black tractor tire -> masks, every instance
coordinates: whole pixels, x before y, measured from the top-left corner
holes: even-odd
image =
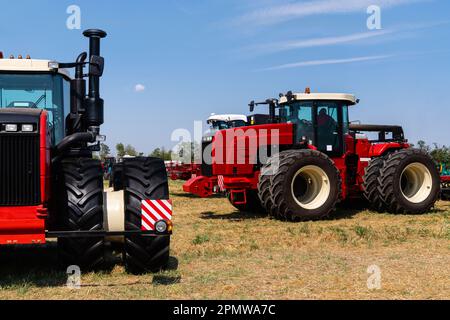
[[[430,211],[438,199],[440,194],[440,177],[436,164],[429,154],[424,151],[416,149],[404,149],[390,155],[386,160],[380,172],[379,183],[379,191],[382,200],[388,212],[396,214],[423,214]],[[424,171],[430,179],[421,181]]]
[[[99,231],[104,230],[103,199],[103,184],[101,163],[97,160],[86,158],[80,158],[76,159],[68,159],[64,160],[60,163],[57,178],[57,193],[58,197],[57,204],[58,215],[57,220],[60,231]],[[79,266],[83,271],[97,270],[103,267],[105,262],[105,241],[103,237],[86,238],[58,238],[58,251],[59,259],[63,267],[67,268],[68,266],[75,265]]]
[[[271,170],[270,162],[268,162],[262,169],[258,184],[258,196],[262,206],[268,214],[272,217],[272,211],[273,203],[272,203],[270,194],[271,174],[269,173]]]
[[[142,200],[169,200],[169,194],[168,179],[164,162],[163,160],[156,158],[146,158],[141,157],[137,158],[124,159],[123,166],[122,177],[124,194],[125,214],[125,230],[129,231],[136,230],[141,230],[142,224],[141,206]],[[170,247],[170,236],[151,236],[133,235],[125,237],[124,250],[124,261],[127,272],[134,274],[141,274],[149,272],[157,272],[167,267],[169,259]]]
[[[341,180],[340,173],[330,158],[326,155],[318,151],[312,150],[296,150],[281,153],[279,170],[273,177],[270,189],[273,204],[276,211],[276,217],[282,217],[289,221],[297,221],[318,220],[329,216],[335,209],[337,204],[340,200],[341,192]],[[300,205],[300,200],[296,197],[307,197],[304,204]],[[317,206],[306,207],[319,199]],[[298,184],[294,189],[293,184]],[[303,174],[300,170],[306,170]],[[298,195],[293,194],[298,191]],[[313,199],[308,202],[309,198]]]
[[[381,195],[379,189],[379,184],[378,180],[380,176],[380,172],[384,164],[385,158],[383,157],[379,157],[371,160],[368,166],[365,170],[365,174],[363,178],[363,187],[364,191],[363,194],[364,198],[369,202],[370,208],[378,212],[382,212],[386,209],[382,200]]]
[[[258,184],[258,196],[264,209],[268,213],[270,217],[282,219],[282,217],[277,216],[277,211],[272,200],[270,189],[273,178],[275,174],[279,167],[281,158],[290,152],[288,151],[280,154],[277,154],[269,158],[266,164],[261,167],[261,173]]]

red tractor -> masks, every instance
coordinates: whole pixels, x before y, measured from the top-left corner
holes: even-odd
[[[103,101],[100,97],[100,80],[104,67],[104,58],[100,56],[100,39],[106,37],[106,32],[99,30],[88,30],[83,33],[90,41],[90,55],[83,51],[74,63],[59,63],[52,61],[15,58],[4,59],[0,53],[0,245],[44,245],[48,239],[57,238],[59,256],[63,266],[77,265],[83,269],[97,269],[104,265],[106,252],[112,242],[118,242],[128,271],[135,273],[159,270],[168,263],[171,228],[172,206],[169,198],[167,177],[163,161],[152,158],[125,159],[121,166],[120,184],[115,191],[104,191],[103,173],[101,161],[93,159],[93,152],[98,151],[104,138],[100,133],[100,127],[104,121]],[[75,77],[71,78],[67,69],[75,68]],[[87,92],[85,77],[89,77],[89,84]],[[86,76],[84,69],[87,65],[89,69]]]
[[[215,176],[221,176],[230,201],[238,209],[244,211],[266,211],[273,217],[291,221],[314,220],[325,218],[333,212],[340,201],[365,197],[375,210],[397,213],[419,214],[429,211],[437,201],[440,191],[439,173],[432,158],[424,152],[411,148],[404,136],[403,129],[399,126],[350,124],[348,108],[360,102],[351,94],[312,93],[307,89],[305,93],[295,93],[289,92],[278,99],[270,99],[262,103],[251,102],[251,111],[259,104],[269,104],[270,111],[268,123],[220,131],[214,137],[212,143],[212,158],[209,164],[205,163],[201,170]],[[206,178],[200,176],[190,182],[186,191],[200,195],[209,194],[204,185]],[[366,134],[377,135],[371,141]]]

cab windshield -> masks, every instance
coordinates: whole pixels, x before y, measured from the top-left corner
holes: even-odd
[[[227,122],[226,121],[222,121],[216,120],[218,121],[211,121],[210,124],[210,129],[215,130],[221,130],[228,129],[229,127]]]
[[[209,122],[211,131],[212,130],[223,130],[233,128],[242,127],[246,125],[246,122],[242,120],[234,120],[230,121],[214,120],[216,121],[211,121]]]
[[[16,108],[39,109],[47,110],[48,114],[48,126],[50,130],[53,145],[59,143],[65,136],[65,119],[69,111],[70,97],[70,83],[62,75],[56,74],[22,74],[0,73],[0,108]]]

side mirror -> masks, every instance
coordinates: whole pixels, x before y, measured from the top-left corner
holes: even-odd
[[[92,76],[100,77],[103,75],[104,67],[104,58],[100,56],[93,55],[90,59],[89,71],[89,75]]]
[[[255,101],[251,101],[249,105],[250,109],[250,112],[254,112],[255,106]]]

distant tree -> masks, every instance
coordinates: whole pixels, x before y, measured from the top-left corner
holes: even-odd
[[[419,149],[423,151],[430,152],[430,148],[426,143],[425,141],[421,140],[417,143]]]
[[[155,148],[149,155],[150,157],[161,158],[161,149],[159,148]]]
[[[444,164],[450,165],[450,148],[446,146],[445,145],[441,147],[436,143],[435,144],[434,142],[433,147],[431,147],[425,143],[427,142],[420,140],[417,144],[419,149],[420,149],[429,153],[433,158],[436,162]]]
[[[131,156],[134,157],[138,156],[138,152],[136,150],[132,145],[128,144],[125,148],[125,155]]]
[[[101,160],[103,161],[107,158],[110,157],[111,153],[109,146],[103,143],[100,146],[101,149],[99,155]]]
[[[430,153],[433,158],[439,163],[450,165],[450,148],[449,148],[445,146],[440,147],[436,144],[434,144],[434,148]]]
[[[172,158],[172,152],[170,151],[165,151],[167,150],[163,147],[159,148],[155,148],[149,155],[150,157],[154,157],[162,159],[165,161],[170,161]]]
[[[125,147],[123,143],[118,143],[116,146],[116,150],[117,156],[121,158],[125,156],[126,152],[125,151]]]

